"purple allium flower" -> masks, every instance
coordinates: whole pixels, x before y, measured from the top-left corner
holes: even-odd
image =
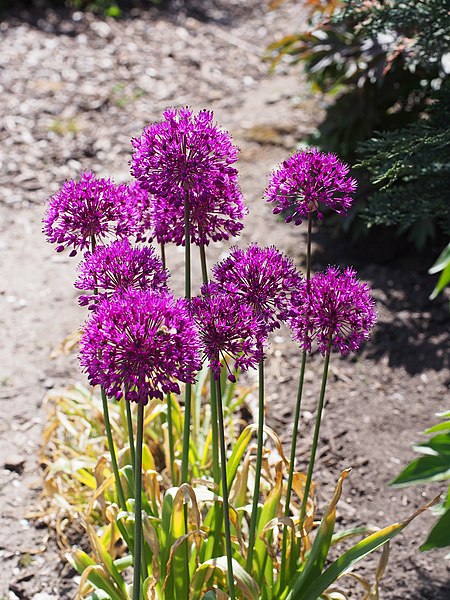
[[[79,301],[82,306],[90,304],[90,308],[95,308],[99,301],[112,295],[126,293],[128,289],[150,289],[156,291],[167,291],[167,285],[168,273],[163,267],[161,260],[151,247],[133,248],[127,240],[113,242],[110,246],[98,246],[93,253],[86,252],[83,260],[78,267],[79,276],[74,285],[79,289],[95,292],[91,295],[81,295]]]
[[[288,311],[291,295],[300,285],[301,277],[290,259],[273,246],[262,248],[255,244],[251,244],[244,250],[235,247],[227,258],[213,267],[214,280],[220,290],[228,294],[233,301],[244,302],[250,305],[263,320],[267,333],[280,326],[279,322],[285,319]]]
[[[43,230],[49,242],[58,244],[56,250],[61,252],[64,248],[72,246],[71,256],[75,255],[78,250],[88,249],[93,241],[98,244],[108,237],[123,238],[135,234],[135,227],[130,216],[127,189],[125,185],[117,185],[108,179],[96,179],[92,172],[82,173],[80,182],[72,181],[66,181],[59,192],[49,199]]]
[[[273,172],[269,179],[269,183],[265,193],[266,201],[276,203],[273,213],[278,214],[285,210],[289,210],[289,215],[284,221],[289,222],[295,219],[295,224],[299,225],[308,214],[316,211],[319,219],[324,216],[318,211],[321,204],[333,210],[339,214],[345,214],[351,206],[353,200],[351,195],[356,189],[357,185],[356,180],[348,176],[350,166],[339,160],[335,154],[321,152],[314,147],[305,151],[299,151],[283,162],[282,166]]]
[[[237,172],[232,165],[237,159],[237,149],[232,143],[229,134],[213,123],[213,113],[202,109],[196,116],[187,107],[179,110],[167,109],[164,113],[164,121],[146,126],[140,138],[131,139],[135,149],[131,163],[131,172],[141,185],[154,195],[178,203],[183,201],[183,195],[178,192],[187,190],[195,196],[208,192],[214,194],[216,189],[220,189],[227,178],[236,176]]]
[[[291,315],[288,320],[294,338],[304,350],[310,351],[312,342],[316,340],[319,351],[324,354],[328,351],[329,345],[343,355],[357,351],[363,341],[368,339],[370,331],[376,321],[376,312],[369,286],[357,279],[355,270],[347,267],[342,274],[338,267],[328,267],[324,273],[316,273],[309,282],[303,280],[297,293],[293,294],[291,308]]]
[[[219,378],[223,361],[228,371],[230,380],[235,381],[227,362],[227,358],[232,360],[236,369],[246,370],[257,365],[264,357],[262,349],[264,338],[262,323],[260,319],[249,305],[244,302],[233,302],[228,294],[217,292],[214,285],[202,287],[202,295],[191,299],[191,311],[196,322],[202,340],[204,353],[208,359],[215,378]]]
[[[192,317],[188,313],[186,302],[182,299],[176,301],[171,294],[160,294],[146,290],[129,290],[127,294],[103,301],[85,324],[80,347],[80,362],[92,385],[101,385],[109,396],[121,399],[125,387],[127,400],[147,404],[149,398],[162,398],[165,393],[180,393],[178,382],[194,383],[195,374],[201,367],[199,352],[200,342]]]
[[[210,241],[228,240],[232,236],[238,236],[243,228],[242,219],[247,212],[242,196],[236,181],[229,177],[224,184],[222,189],[214,194],[208,193],[203,193],[197,196],[194,203],[190,203],[190,229],[191,243],[198,245],[209,245]],[[159,243],[167,243],[171,242],[180,245],[185,245],[185,230],[183,205],[163,198],[154,197],[152,204],[152,224],[155,236]]]

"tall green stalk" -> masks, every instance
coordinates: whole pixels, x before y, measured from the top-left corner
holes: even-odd
[[[102,405],[106,432],[111,460],[119,502],[121,509],[127,511],[125,498],[120,478],[117,460],[110,422],[108,405],[108,401],[104,389],[100,387],[101,391]]]
[[[303,391],[304,380],[307,352],[303,351],[297,395],[292,434],[288,479],[286,492],[284,516],[288,518],[290,511],[290,504],[296,453],[302,395]],[[312,213],[308,213],[308,223],[306,245],[306,275],[307,287],[308,293],[310,288],[311,268],[312,223]],[[281,589],[283,589],[285,583],[284,578],[286,571],[287,533],[286,526],[283,532],[282,546],[281,565],[280,573],[281,575]]]
[[[167,423],[168,431],[169,451],[170,469],[172,485],[176,485],[175,476],[175,456],[173,428],[172,409],[172,399],[171,394],[167,394],[166,398],[167,406]]]
[[[104,389],[100,387],[101,393],[103,412],[105,427],[108,443],[115,480],[119,503],[122,510],[127,510],[123,489],[121,484],[120,477],[113,439],[107,399]],[[91,237],[91,252],[94,253],[96,246],[96,240],[94,234]],[[98,289],[94,287],[94,294],[98,294]]]
[[[133,594],[133,600],[140,600],[141,594],[141,567],[142,545],[143,536],[142,535],[142,453],[143,431],[144,409],[144,404],[139,401],[138,408],[136,446],[135,483],[135,512],[134,535],[134,553]]]
[[[294,471],[296,455],[297,440],[299,427],[299,422],[304,380],[307,353],[305,350],[302,354],[302,358],[297,395],[292,434],[289,469],[285,501],[284,517],[288,517],[290,512],[290,501],[291,497]],[[287,528],[285,527],[283,531],[281,562],[280,574],[281,580],[281,589],[283,589],[285,582],[284,578],[286,570],[287,535]]]
[[[315,459],[319,436],[323,409],[325,396],[331,348],[331,344],[329,341],[325,358],[323,370],[321,387],[317,413],[313,440],[309,462],[306,482],[302,502],[299,521],[299,529],[302,529],[306,513],[307,504],[311,483]]]
[[[169,454],[170,466],[171,480],[173,485],[176,485],[175,478],[175,458],[174,441],[173,430],[172,407],[172,402],[171,395],[167,394],[166,398],[167,408],[167,421],[169,444]],[[165,244],[161,242],[160,247],[160,252],[163,269],[166,269],[166,263]]]
[[[125,402],[127,421],[128,436],[130,451],[133,473],[134,475],[135,469],[135,465],[136,461],[135,452],[134,438],[133,429],[133,422],[132,415],[131,406],[130,402],[126,398],[126,389],[125,392]]]
[[[214,376],[212,371],[210,368],[210,396],[211,418],[212,440],[212,465],[214,482],[219,486],[220,480],[219,448],[217,443],[218,439],[218,423],[216,391],[216,387],[214,381]],[[200,258],[203,284],[208,285],[208,273],[205,248],[204,244],[200,244]]]
[[[260,487],[262,464],[264,425],[264,360],[259,361],[259,391],[258,414],[258,426],[257,449],[254,486],[249,533],[247,560],[246,564],[248,573],[252,573],[252,567],[256,535],[256,531],[258,511],[258,504],[260,493]]]
[[[181,478],[182,483],[187,482],[188,476],[189,454],[190,431],[191,421],[191,384],[186,382],[185,391],[185,409],[184,418],[183,441],[182,457]],[[184,202],[185,239],[185,296],[188,301],[191,297],[191,255],[190,248],[191,244],[190,239],[190,212],[189,191],[185,189]]]
[[[220,448],[221,477],[222,483],[223,508],[227,564],[227,572],[230,600],[235,600],[235,594],[232,555],[231,534],[229,514],[229,503],[227,483],[226,456],[224,421],[220,377],[216,381],[217,412],[218,416],[219,444]]]

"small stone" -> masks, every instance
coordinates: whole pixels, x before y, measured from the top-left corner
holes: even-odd
[[[4,463],[4,469],[19,474],[19,475],[23,473],[25,465],[25,459],[21,457],[11,456],[6,459]]]

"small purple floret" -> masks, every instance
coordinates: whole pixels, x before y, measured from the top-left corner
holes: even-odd
[[[311,148],[294,154],[289,158],[276,170],[271,175],[265,193],[266,202],[275,202],[274,215],[284,211],[290,211],[285,221],[290,222],[294,220],[295,225],[299,225],[310,213],[317,212],[317,218],[322,219],[323,215],[319,210],[320,206],[325,206],[340,214],[346,214],[353,201],[352,195],[355,191],[357,186],[356,180],[348,176],[349,166],[332,153],[324,153],[315,148]]]
[[[290,259],[273,246],[262,248],[255,244],[251,244],[244,250],[233,248],[230,255],[220,263],[213,267],[214,281],[217,285],[218,289],[228,294],[233,302],[244,302],[250,305],[260,317],[264,323],[267,332],[279,327],[281,322],[287,317],[291,294],[299,287],[301,277]]]
[[[75,255],[78,250],[85,250],[90,248],[93,240],[97,243],[102,243],[105,239],[112,238],[120,239],[136,235],[135,225],[130,217],[130,209],[126,184],[117,185],[108,179],[98,179],[90,172],[82,174],[79,182],[73,181],[66,181],[59,192],[49,199],[45,217],[43,230],[49,242],[58,244],[56,250],[59,252],[68,247],[72,247],[71,256]]]
[[[79,276],[74,285],[78,289],[92,292],[92,294],[80,296],[79,301],[82,306],[89,305],[92,309],[102,300],[113,295],[124,294],[130,289],[148,289],[156,291],[167,291],[168,272],[163,267],[161,260],[151,247],[133,248],[127,239],[114,242],[108,246],[98,246],[93,253],[86,252],[83,260],[78,267]]]
[[[302,282],[300,288],[292,297],[291,312],[288,322],[294,339],[305,351],[311,351],[312,343],[316,342],[319,351],[324,354],[333,349],[339,352],[344,356],[352,352],[356,352],[362,343],[369,338],[370,331],[376,322],[376,310],[369,286],[356,278],[356,272],[351,268],[346,268],[342,274],[338,267],[330,267],[323,273],[318,273],[313,276],[308,284],[306,280]]]
[[[265,339],[261,320],[250,306],[243,302],[233,302],[228,294],[217,292],[214,285],[202,287],[202,295],[191,299],[191,310],[199,331],[205,356],[207,357],[215,378],[218,379],[223,365],[228,369],[230,381],[236,381],[226,360],[232,360],[235,368],[245,370],[255,367],[264,357],[262,347]]]
[[[149,291],[130,290],[126,295],[103,301],[85,324],[80,347],[80,362],[92,385],[101,385],[109,396],[120,399],[125,388],[127,400],[146,404],[150,398],[161,398],[168,393],[180,393],[178,382],[194,383],[196,373],[201,367],[199,355],[200,341],[192,318],[188,313],[185,299],[176,300],[169,294],[160,294]]]

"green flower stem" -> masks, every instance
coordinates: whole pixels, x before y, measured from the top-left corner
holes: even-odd
[[[144,404],[139,401],[138,408],[136,446],[135,483],[135,512],[134,535],[134,544],[135,548],[134,559],[133,590],[133,600],[140,600],[141,596],[141,575],[142,537],[142,452],[143,432],[144,410]]]
[[[303,391],[304,379],[307,353],[303,350],[300,372],[295,411],[293,425],[290,458],[287,486],[286,492],[284,516],[288,518],[290,511],[290,503],[296,455],[296,451],[302,395]],[[280,572],[281,580],[281,589],[284,589],[284,578],[286,571],[287,533],[288,535],[287,527],[285,527],[283,531],[282,545],[281,564]]]
[[[109,415],[108,402],[105,391],[101,387],[101,394],[105,427],[111,459],[111,462],[114,474],[118,498],[121,509],[125,511],[127,510],[124,494],[121,482],[115,449],[112,433]]]
[[[258,511],[258,504],[260,493],[260,487],[262,464],[263,445],[264,425],[264,360],[259,361],[259,394],[258,417],[258,429],[257,450],[255,470],[255,476],[249,533],[247,560],[247,573],[252,574],[252,567],[256,534],[256,530]]]
[[[189,457],[189,453],[191,426],[191,417],[192,387],[190,383],[186,383],[185,388],[185,399],[184,418],[181,473],[181,483],[187,483],[188,477]],[[185,299],[191,300],[191,248],[190,225],[190,205],[189,190],[185,188],[184,199],[184,214],[185,236]],[[188,538],[184,545],[184,554],[186,571],[189,575],[189,559]],[[184,515],[185,533],[188,534],[188,513],[187,506],[185,503],[184,508]],[[189,598],[189,589],[186,589],[186,600]]]
[[[185,387],[185,410],[184,419],[183,442],[182,454],[181,483],[187,482],[188,476],[189,454],[190,431],[191,421],[191,384],[187,383]],[[190,214],[189,191],[185,189],[184,203],[185,237],[185,296],[188,301],[191,297],[191,268],[190,237]]]
[[[311,251],[312,229],[312,214],[310,211],[308,214],[308,221],[307,240],[307,244],[306,267],[306,275],[308,290],[309,292],[309,283],[311,275]]]
[[[306,513],[307,504],[311,483],[315,459],[318,442],[326,389],[327,380],[330,356],[331,352],[331,343],[329,342],[325,357],[320,394],[317,412],[314,434],[310,457],[308,466],[307,477],[302,502],[299,521],[299,530],[302,529]]]
[[[229,593],[231,600],[235,600],[235,594],[232,556],[231,533],[230,526],[228,490],[227,485],[226,458],[225,437],[222,398],[220,378],[216,380],[216,392],[219,434],[220,456],[222,486],[223,508],[224,520],[225,536],[227,563],[227,574],[229,589]]]
[[[134,475],[135,471],[135,466],[136,462],[135,451],[134,439],[133,428],[133,422],[132,415],[131,404],[126,398],[126,389],[125,392],[125,399],[127,422],[128,436],[130,451],[132,466]]]
[[[172,408],[172,404],[171,395],[167,394],[166,400],[167,404],[167,418],[168,432],[169,444],[170,466],[171,480],[173,485],[175,485],[175,459],[174,442],[173,429]],[[160,247],[160,253],[163,269],[166,269],[166,263],[165,244],[161,242]]]
[[[168,429],[169,447],[169,451],[170,469],[172,485],[176,485],[175,478],[175,459],[174,438],[173,431],[172,408],[172,401],[171,394],[167,394],[166,398],[167,404],[167,423]]]
[[[211,417],[212,439],[212,465],[214,482],[218,485],[220,484],[220,479],[219,448],[217,443],[218,441],[218,419],[217,410],[216,387],[214,381],[214,376],[212,370],[210,370],[210,397]],[[208,285],[208,273],[205,248],[204,244],[200,244],[200,256],[202,276],[203,285]]]
[[[200,244],[199,248],[200,252],[201,269],[202,275],[202,280],[203,284],[207,285],[208,283],[208,272],[207,265],[205,248],[204,244]]]
[[[160,245],[160,253],[163,269],[166,269],[166,260],[165,249],[165,245],[166,244],[162,243]]]

